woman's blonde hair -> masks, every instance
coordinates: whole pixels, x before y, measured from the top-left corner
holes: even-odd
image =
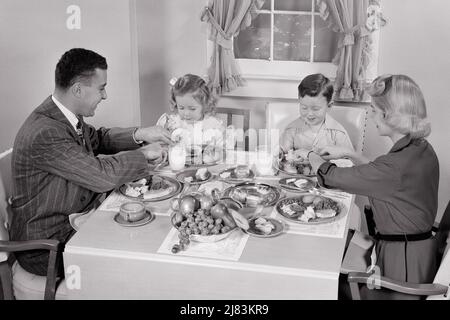
[[[426,104],[422,93],[418,85],[409,77],[405,75],[390,75],[386,74],[376,78],[369,87],[368,92],[371,95],[373,104],[379,108],[384,112],[386,124],[400,133],[404,134],[408,134],[413,138],[423,138],[428,136],[431,131],[431,126],[427,119]]]
[[[196,75],[191,74],[187,74],[175,80],[171,85],[170,98],[170,110],[175,113],[177,109],[176,96],[182,96],[188,93],[192,94],[194,99],[202,105],[204,114],[214,114],[215,112],[217,102],[217,98],[206,84],[205,80],[200,77]]]

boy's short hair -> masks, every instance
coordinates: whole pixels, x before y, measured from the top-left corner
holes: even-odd
[[[56,66],[55,71],[55,86],[61,89],[66,90],[78,81],[89,84],[91,78],[95,73],[95,69],[107,70],[107,63],[105,58],[93,51],[81,48],[73,48],[63,54]]]
[[[422,93],[418,85],[409,77],[405,75],[392,75],[386,74],[376,78],[368,88],[368,93],[371,95],[373,104],[384,112],[384,119],[385,123],[398,132],[404,134],[408,134],[413,138],[423,138],[429,135],[431,131],[431,126],[427,119],[426,104]]]
[[[195,100],[199,102],[203,107],[203,113],[208,114],[214,114],[215,112],[217,102],[217,98],[207,85],[206,81],[202,78],[196,75],[192,74],[187,74],[175,80],[177,81],[172,85],[170,95],[170,111],[175,112],[177,107],[176,102],[176,96],[182,96],[188,93],[192,93]]]
[[[315,97],[321,94],[326,98],[328,103],[330,103],[332,99],[334,91],[333,85],[329,79],[322,74],[318,73],[319,74],[312,74],[305,77],[301,82],[298,87],[298,94],[299,98],[303,98],[306,95],[313,97]]]

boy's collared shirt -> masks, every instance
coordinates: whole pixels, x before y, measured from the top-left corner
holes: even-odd
[[[336,146],[349,148],[354,150],[354,148],[347,132],[342,125],[328,114],[326,114],[324,122],[317,134],[308,135],[309,127],[307,123],[301,117],[290,123],[283,132],[280,142],[281,148],[286,152],[292,149],[296,150],[299,149],[305,149],[310,150],[322,148],[326,146]]]

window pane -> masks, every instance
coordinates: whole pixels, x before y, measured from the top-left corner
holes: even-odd
[[[273,0],[265,0],[265,1],[261,9],[262,10],[271,10],[271,1]]]
[[[276,14],[274,20],[274,60],[297,61],[310,61],[311,30],[311,15],[306,15]]]
[[[244,30],[241,30],[237,37],[234,40],[234,52],[236,58],[261,59],[270,59],[270,14],[259,14],[253,21],[251,26]]]
[[[338,34],[327,27],[323,19],[318,16],[315,16],[315,20],[314,49],[314,58],[313,58],[315,62],[331,62],[335,55],[337,50],[338,42]]]
[[[275,4],[274,6],[275,10],[292,11],[311,11],[312,5],[312,0],[275,0]],[[269,1],[271,0],[267,0],[265,1]]]

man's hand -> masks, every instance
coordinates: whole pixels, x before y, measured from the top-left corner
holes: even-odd
[[[346,157],[350,157],[353,152],[353,151],[347,148],[331,146],[327,146],[322,148],[317,152],[322,156],[322,158],[326,160],[335,159],[341,159]]]
[[[147,160],[153,162],[154,164],[164,162],[167,157],[167,153],[165,149],[158,143],[153,143],[140,148],[138,150],[142,152]]]
[[[172,146],[171,135],[168,130],[160,126],[154,126],[152,127],[140,128],[136,130],[135,135],[136,140],[140,140],[148,143],[161,142]]]

